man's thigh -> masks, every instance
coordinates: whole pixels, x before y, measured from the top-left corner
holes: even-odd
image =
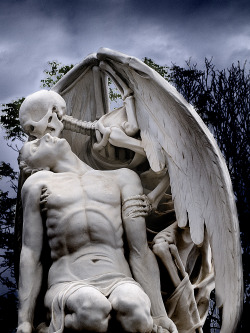
[[[58,317],[64,313],[65,317],[65,327],[78,331],[81,330],[90,330],[96,332],[101,332],[106,330],[108,326],[109,316],[111,309],[111,305],[107,298],[99,291],[96,288],[78,283],[61,283],[49,289],[45,298],[45,304],[49,311],[50,317],[52,313]],[[52,320],[51,325],[56,326],[57,319],[51,318]],[[58,325],[61,326],[62,322]]]
[[[98,290],[96,288],[89,285],[85,285],[80,282],[74,283],[61,283],[54,285],[48,289],[46,293],[44,302],[47,309],[51,312],[54,305],[58,304],[62,307],[73,308],[76,304],[77,308],[83,304],[84,300],[88,300],[89,303],[91,303],[93,298],[94,301],[98,300],[101,302],[110,303],[104,295]]]

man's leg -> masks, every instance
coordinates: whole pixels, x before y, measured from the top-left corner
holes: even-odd
[[[66,328],[78,331],[87,330],[95,332],[106,332],[108,328],[109,316],[111,309],[111,304],[104,295],[94,288],[90,287],[84,287],[79,289],[70,295],[67,300],[65,306],[65,326]]]
[[[59,283],[61,284],[55,285],[48,290],[45,297],[45,305],[48,310],[48,319],[51,319],[49,332],[62,330],[64,327],[77,332],[82,331],[105,332],[107,331],[111,308],[111,304],[103,294],[102,294],[96,289],[92,287],[86,286],[73,285],[69,283]]]
[[[153,327],[153,320],[150,314],[150,310],[151,304],[149,299],[145,292],[138,286],[132,283],[124,283],[115,288],[109,297],[109,301],[110,301],[113,309],[116,313],[116,318],[126,332],[138,332],[142,333],[151,332]]]

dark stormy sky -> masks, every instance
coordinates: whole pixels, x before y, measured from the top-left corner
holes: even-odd
[[[43,77],[43,72],[49,60],[56,60],[64,64],[75,64],[79,62],[90,53],[95,52],[101,47],[108,47],[135,56],[140,59],[146,56],[152,58],[156,63],[169,65],[173,62],[179,65],[184,65],[186,60],[190,58],[200,66],[204,64],[204,58],[213,58],[213,62],[219,70],[239,61],[243,64],[245,60],[250,61],[250,0],[150,0],[18,0],[0,0],[0,103],[6,103],[31,93],[40,89],[40,81]],[[1,150],[0,155],[6,157],[6,150]]]
[[[161,64],[171,64],[171,62],[181,65],[191,57],[193,61],[203,65],[205,57],[212,58],[218,69],[226,68],[233,62],[250,60],[250,0],[244,0],[151,0],[39,0],[0,0],[0,102],[7,102],[40,89],[40,80],[43,76],[42,72],[49,60],[57,60],[64,64],[77,63],[90,53],[95,52],[101,47],[108,47],[135,56],[140,59],[146,56]]]

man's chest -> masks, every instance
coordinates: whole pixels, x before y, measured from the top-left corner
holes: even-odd
[[[104,177],[98,173],[94,174],[80,176],[70,173],[66,173],[62,175],[55,173],[55,177],[49,181],[43,191],[45,197],[47,202],[47,209],[63,209],[64,207],[68,209],[74,206],[78,206],[84,209],[95,206],[109,206],[114,208],[120,205],[120,189],[110,177]]]
[[[117,238],[121,241],[122,229],[121,215],[120,192],[118,186],[110,183],[112,180],[102,177],[89,175],[88,177],[71,175],[53,178],[53,182],[47,183],[47,201],[46,205],[47,211],[47,226],[51,233],[58,232],[68,239],[67,243],[71,244],[70,238],[76,245],[76,240],[80,241],[79,246],[90,241],[100,242],[111,245],[117,242]]]

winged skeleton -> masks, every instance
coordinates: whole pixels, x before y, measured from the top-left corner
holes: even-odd
[[[227,333],[235,331],[239,322],[242,308],[242,272],[238,220],[230,178],[224,159],[212,135],[195,110],[171,85],[152,69],[136,58],[103,47],[95,54],[91,54],[66,74],[51,90],[51,104],[45,104],[41,115],[35,115],[27,107],[20,110],[20,122],[31,138],[53,130],[57,136],[64,126],[61,136],[67,139],[74,153],[95,169],[114,169],[124,167],[132,169],[140,176],[148,202],[148,239],[158,260],[161,273],[162,294],[168,314],[175,323],[179,332],[201,332],[207,315],[211,290],[215,287],[217,307],[222,309],[222,323],[221,332]],[[121,93],[123,104],[120,108],[110,110],[108,95],[108,79],[112,80]],[[66,109],[61,99],[66,102]]]

